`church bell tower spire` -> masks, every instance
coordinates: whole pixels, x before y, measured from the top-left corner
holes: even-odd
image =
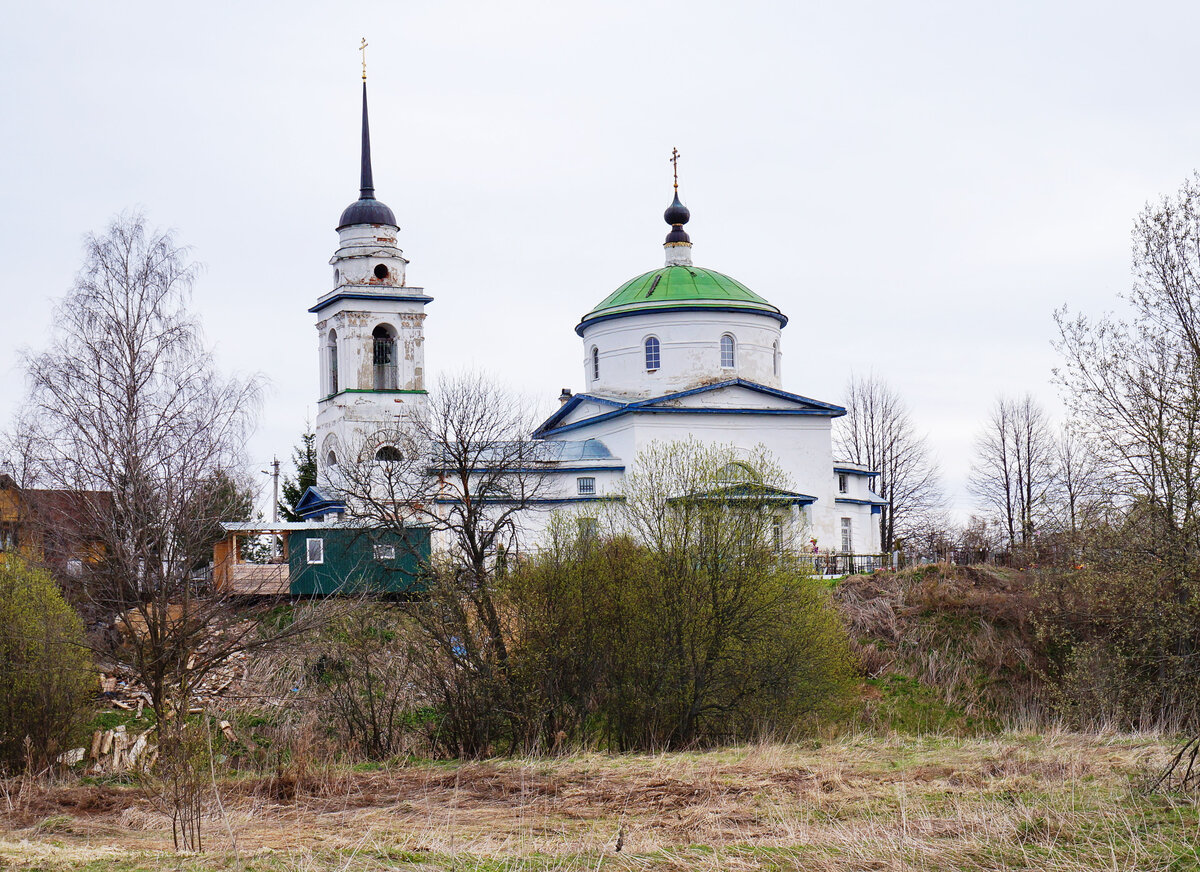
[[[376,198],[371,157],[364,40],[359,49],[364,51],[359,198],[343,210],[338,225],[339,246],[330,261],[335,285],[308,310],[317,316],[321,375],[316,426],[319,479],[330,484],[339,463],[351,462],[362,454],[364,447],[408,427],[423,411],[425,400],[423,324],[426,304],[432,300],[421,288],[406,285],[406,260],[397,242],[399,228],[392,210]]]

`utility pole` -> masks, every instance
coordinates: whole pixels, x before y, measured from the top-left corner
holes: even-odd
[[[279,520],[279,479],[280,461],[274,456],[271,463],[271,471],[262,470],[263,475],[272,475],[273,485],[272,514],[272,522],[274,526],[278,526]],[[272,560],[278,559],[279,554],[279,537],[277,533],[272,533]]]
[[[272,519],[274,524],[278,524],[279,520],[279,480],[280,462],[277,457],[273,457],[272,464],[273,491],[272,514]]]

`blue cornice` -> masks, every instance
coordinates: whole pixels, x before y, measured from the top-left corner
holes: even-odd
[[[877,498],[873,500],[867,500],[851,498],[835,498],[835,503],[842,504],[868,505],[871,506],[888,506],[888,501]]]
[[[318,301],[316,305],[307,311],[311,313],[317,313],[338,301],[346,299],[357,300],[412,302],[428,303],[435,298],[422,294],[379,294],[355,292],[338,292],[326,299]]]
[[[853,475],[872,477],[879,476],[880,472],[866,471],[856,469],[834,466],[834,473]]]
[[[608,502],[624,501],[624,496],[577,496],[575,497],[545,498],[521,500],[515,499],[484,499],[478,501],[486,504],[507,505],[547,505],[571,503]],[[455,505],[463,503],[461,499],[452,498],[439,498],[432,501],[437,505]]]
[[[737,312],[763,315],[779,321],[781,328],[787,325],[789,319],[781,313],[747,306],[727,305],[708,306],[692,305],[665,305],[660,307],[636,309],[629,311],[612,313],[584,319],[575,327],[575,331],[581,338],[587,327],[601,322],[623,318],[661,314],[665,312],[700,311],[709,312]]]
[[[524,468],[512,468],[496,469],[488,467],[475,467],[467,471],[471,473],[484,472],[506,474],[531,474],[550,475],[558,473],[581,472],[624,472],[626,469],[625,465],[603,466],[580,466],[558,467],[554,466],[554,461],[549,460],[544,467]],[[440,475],[460,471],[457,469],[432,467],[427,471],[433,475]]]

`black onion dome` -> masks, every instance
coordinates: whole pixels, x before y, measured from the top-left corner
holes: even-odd
[[[339,230],[346,226],[360,224],[380,224],[398,227],[394,214],[390,208],[381,202],[373,198],[362,198],[349,205],[341,215],[337,229]]]
[[[664,213],[664,220],[670,225],[682,225],[687,223],[690,219],[690,211],[682,204],[676,191],[673,202]]]
[[[679,200],[678,191],[676,190],[673,202],[664,213],[664,219],[672,228],[665,240],[665,244],[678,243],[691,243],[688,235],[683,229],[682,225],[688,222],[690,218],[690,212]]]

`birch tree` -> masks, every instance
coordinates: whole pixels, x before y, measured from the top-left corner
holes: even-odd
[[[75,519],[95,549],[83,562],[81,584],[95,612],[113,618],[126,633],[131,664],[147,692],[157,720],[161,797],[173,823],[177,848],[201,849],[202,785],[195,723],[187,717],[197,686],[237,653],[252,650],[302,631],[303,620],[274,631],[251,620],[225,592],[213,589],[200,569],[211,562],[213,538],[219,522],[244,509],[245,443],[256,420],[262,381],[220,375],[187,303],[198,269],[172,234],[152,231],[138,213],[115,218],[105,233],[86,238],[84,262],[71,291],[59,302],[49,350],[25,355],[31,389],[23,415],[26,448],[38,455],[42,484],[65,491],[96,493],[97,499],[77,500],[81,516]]]
[[[970,487],[993,517],[1003,525],[1010,547],[1033,545],[1042,524],[1049,516],[1049,496],[1056,479],[1054,438],[1046,413],[1030,394],[1018,398],[1001,397],[995,402],[986,424],[976,440],[976,459],[972,469]]]

